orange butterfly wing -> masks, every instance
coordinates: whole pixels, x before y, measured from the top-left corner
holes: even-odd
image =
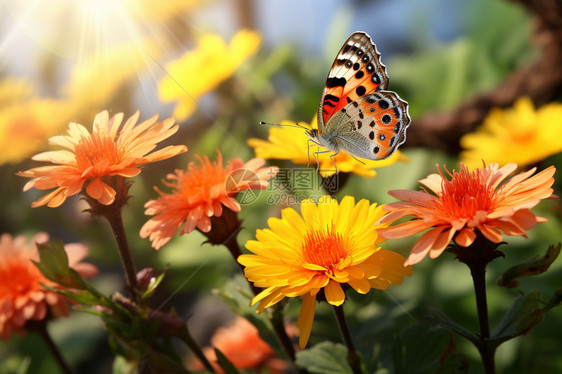
[[[360,97],[378,90],[386,90],[389,80],[386,70],[386,66],[380,61],[380,55],[368,34],[361,32],[356,32],[349,37],[338,53],[329,73],[318,110],[318,120],[320,134],[325,130],[325,125],[332,116],[348,104]]]

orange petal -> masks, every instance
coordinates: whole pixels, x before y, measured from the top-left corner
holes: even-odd
[[[332,280],[331,279],[325,288],[324,288],[326,299],[330,304],[337,306],[342,305],[345,300],[345,294],[341,287],[339,283]]]
[[[309,293],[302,296],[302,303],[300,312],[297,323],[297,327],[300,333],[299,340],[299,345],[301,349],[305,348],[309,338],[311,330],[314,317],[316,298],[315,296]]]

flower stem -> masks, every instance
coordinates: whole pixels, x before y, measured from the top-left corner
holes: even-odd
[[[344,341],[348,348],[347,360],[354,374],[361,374],[361,364],[360,359],[354,347],[344,313],[343,306],[341,305],[339,306],[334,306],[334,310],[336,318]]]
[[[481,355],[486,374],[495,374],[495,365],[494,360],[495,348],[489,346],[489,341],[490,333],[488,313],[487,302],[485,278],[485,271],[486,263],[478,262],[468,264],[472,275],[475,293],[480,331],[480,344],[478,348]]]
[[[60,368],[62,373],[67,374],[71,374],[72,372],[69,367],[58,348],[50,336],[47,329],[45,320],[34,325],[32,329],[38,333],[41,337],[47,346]]]
[[[235,235],[235,237],[228,241],[224,243],[224,244],[232,255],[236,264],[237,264],[243,275],[244,273],[244,266],[237,261],[238,257],[242,254],[241,250],[238,244]],[[256,295],[258,294],[262,291],[260,289],[256,287],[253,283],[249,282],[248,282],[255,296]]]
[[[296,354],[290,339],[285,330],[282,311],[278,303],[273,308],[273,313],[270,319],[276,334],[285,352],[291,361],[295,364]],[[235,238],[224,243],[227,247],[234,258],[242,273],[244,273],[244,267],[236,260],[242,253],[240,248]],[[261,291],[261,290],[248,281],[254,295],[258,295]],[[297,369],[300,373],[304,373],[304,371]]]
[[[202,363],[208,372],[215,373],[213,366],[210,363],[197,343],[193,338],[186,327],[179,330],[178,335],[181,339],[192,351],[195,355]]]
[[[124,269],[129,291],[131,294],[133,299],[138,302],[139,295],[138,291],[136,275],[136,270],[131,253],[124,228],[121,211],[117,206],[110,213],[102,215],[108,220],[116,241],[121,260],[122,265]]]

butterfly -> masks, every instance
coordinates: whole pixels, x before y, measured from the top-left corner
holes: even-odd
[[[406,130],[411,121],[408,111],[408,104],[394,92],[387,90],[389,78],[386,72],[386,67],[381,61],[381,56],[369,35],[364,32],[355,32],[345,42],[338,53],[329,72],[319,105],[317,118],[318,128],[306,131],[310,141],[327,149],[326,151],[315,153],[333,152],[330,158],[332,159],[342,150],[355,157],[372,160],[380,160],[390,157],[406,139]]]

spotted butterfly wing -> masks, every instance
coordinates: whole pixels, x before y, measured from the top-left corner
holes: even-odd
[[[394,153],[397,148],[406,141],[405,132],[410,123],[407,105],[396,93],[390,91],[383,90],[362,96],[348,104],[331,117],[326,126],[326,133],[325,137],[333,142],[335,151],[343,150],[354,156],[366,159],[375,160],[385,159]]]
[[[386,90],[389,80],[385,66],[380,60],[380,55],[370,37],[365,32],[356,32],[349,37],[340,50],[330,70],[318,110],[318,132],[309,134],[313,141],[337,153],[342,150],[354,156],[372,160],[379,160],[391,156],[399,146],[405,142],[406,138],[405,132],[411,121],[408,112],[408,104],[395,93]]]
[[[386,67],[380,60],[380,54],[373,43],[369,35],[363,32],[356,32],[349,37],[338,53],[329,72],[318,110],[318,121],[320,133],[324,130],[324,125],[328,122],[329,118],[349,103],[364,95],[380,89],[386,90],[389,79],[386,71]]]

